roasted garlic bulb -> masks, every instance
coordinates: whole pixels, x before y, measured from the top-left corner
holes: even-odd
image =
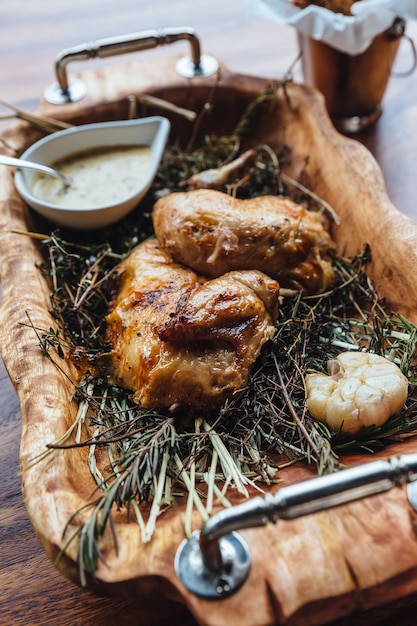
[[[306,381],[307,407],[312,417],[327,424],[333,430],[353,434],[370,425],[380,426],[401,409],[406,401],[408,392],[408,381],[396,364],[381,356],[365,352],[344,352],[335,359],[328,362],[329,375],[317,373],[307,374]]]

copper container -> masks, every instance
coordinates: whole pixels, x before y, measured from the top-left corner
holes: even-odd
[[[374,123],[382,113],[381,102],[392,70],[392,66],[405,30],[405,22],[397,17],[390,29],[378,35],[364,52],[355,56],[344,53],[318,40],[313,39],[301,33],[298,34],[303,74],[305,83],[318,88],[324,95],[328,111],[336,127],[342,132],[354,133]]]

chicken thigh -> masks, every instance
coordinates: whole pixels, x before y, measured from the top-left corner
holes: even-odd
[[[272,337],[278,312],[279,283],[258,271],[233,271],[213,280],[205,280],[191,270],[175,263],[168,254],[160,249],[154,237],[140,244],[120,265],[120,287],[107,319],[107,340],[112,346],[110,356],[114,381],[133,392],[133,399],[144,407],[180,407],[209,410],[217,406],[246,383],[250,368],[266,341]]]
[[[201,189],[187,192],[172,193],[158,200],[154,206],[152,216],[155,233],[161,247],[179,263],[186,265],[201,275],[213,278],[232,270],[257,269],[279,281],[281,286],[303,290],[312,293],[324,290],[333,279],[333,268],[326,254],[333,246],[329,233],[325,229],[322,216],[318,212],[308,211],[288,198],[273,196],[260,196],[252,199],[240,200],[216,190]]]

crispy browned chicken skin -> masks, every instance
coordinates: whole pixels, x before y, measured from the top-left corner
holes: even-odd
[[[155,233],[161,247],[179,263],[186,265],[201,275],[213,278],[232,270],[257,269],[278,280],[283,287],[302,289],[309,293],[323,291],[333,279],[332,265],[326,255],[332,244],[330,237],[324,226],[322,216],[316,212],[309,211],[287,198],[272,196],[262,196],[251,199],[241,200],[216,190],[202,189],[185,192],[172,193],[158,200],[154,207],[152,215]]]
[[[235,391],[245,385],[250,368],[265,342],[272,336],[278,311],[279,283],[258,271],[234,271],[214,280],[203,279],[191,270],[175,263],[158,245],[156,239],[151,238],[138,246],[120,265],[121,283],[119,291],[107,319],[107,340],[113,345],[110,355],[115,381],[133,392],[133,398],[144,407],[191,407],[195,409],[210,409],[220,404]]]

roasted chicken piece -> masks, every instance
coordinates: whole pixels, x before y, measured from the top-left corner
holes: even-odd
[[[259,271],[234,271],[214,280],[203,279],[191,270],[175,263],[159,246],[154,237],[140,244],[120,265],[120,288],[107,318],[107,340],[113,346],[109,355],[114,381],[133,392],[133,399],[144,407],[179,407],[210,410],[220,404],[235,391],[245,385],[250,369],[265,342],[272,337],[278,312],[279,284]]]
[[[288,198],[273,196],[262,196],[251,199],[240,200],[219,191],[203,189],[186,192],[172,193],[158,200],[154,206],[152,216],[155,233],[161,247],[179,263],[186,265],[201,275],[213,278],[232,270],[258,269],[278,281],[284,287],[302,289],[309,293],[318,292],[326,288],[333,279],[332,265],[326,254],[332,246],[330,235],[325,229],[322,216],[318,212],[309,211]]]

